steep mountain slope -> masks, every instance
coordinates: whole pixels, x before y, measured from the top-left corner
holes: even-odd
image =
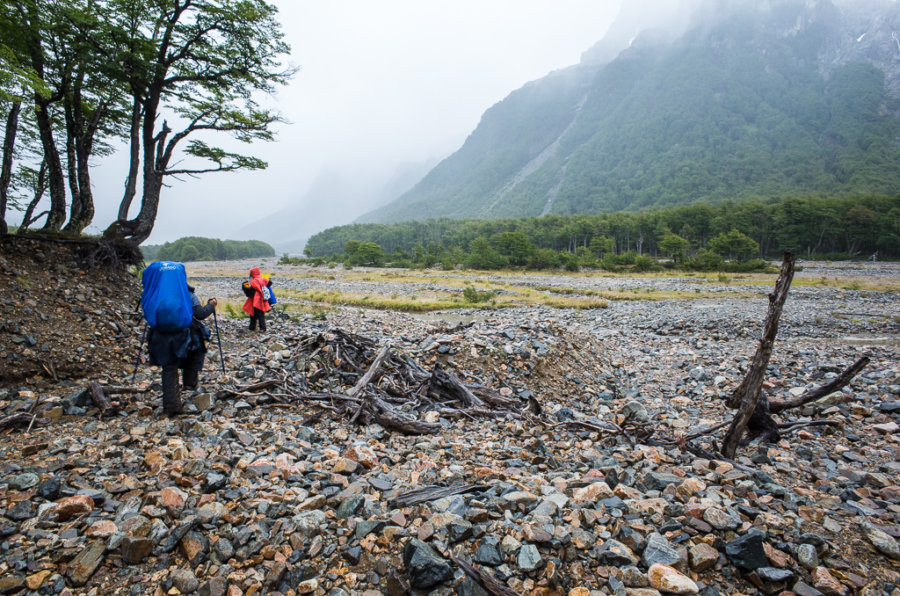
[[[623,38],[612,33],[585,54],[582,63],[526,85],[487,111],[461,149],[441,163],[411,190],[392,203],[365,216],[358,221],[387,222],[440,216],[489,218],[564,213],[591,213],[737,198],[822,194],[894,193],[900,186],[900,120],[900,5],[895,1],[849,3],[780,1],[768,3],[709,3],[698,10],[686,32],[673,40],[671,32],[655,30],[642,33],[611,61],[606,61]]]

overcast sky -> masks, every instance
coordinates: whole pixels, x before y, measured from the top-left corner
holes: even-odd
[[[620,8],[617,0],[275,0],[286,37],[292,48],[290,63],[301,68],[291,83],[269,101],[289,122],[278,126],[276,142],[256,145],[252,152],[270,163],[267,171],[209,175],[176,183],[164,190],[156,226],[148,242],[155,244],[191,235],[231,239],[239,228],[302,198],[318,172],[339,167],[345,172],[384,170],[403,162],[419,162],[453,153],[476,126],[482,113],[515,89],[551,71],[578,63],[581,53],[601,39]],[[127,168],[122,150],[94,175],[98,212],[93,229],[103,229],[113,219]]]

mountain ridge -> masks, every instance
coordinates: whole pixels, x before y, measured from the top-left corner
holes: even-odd
[[[684,34],[674,39],[659,30],[640,33],[608,63],[589,50],[580,63],[524,85],[487,110],[462,147],[431,170],[416,186],[393,202],[356,219],[360,222],[387,222],[434,217],[503,217],[632,210],[689,203],[806,194],[845,196],[862,193],[891,193],[900,188],[898,134],[900,79],[900,7],[896,2],[871,2],[861,6],[842,2],[771,2],[767,10],[741,3],[727,12],[701,11]]]

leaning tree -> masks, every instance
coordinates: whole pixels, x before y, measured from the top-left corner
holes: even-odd
[[[272,139],[272,125],[280,119],[273,111],[261,108],[255,99],[287,82],[293,72],[279,61],[289,51],[276,18],[277,8],[261,0],[109,0],[110,16],[104,37],[108,40],[123,82],[127,87],[133,104],[129,129],[130,165],[117,220],[106,229],[105,236],[118,238],[135,247],[151,235],[166,178],[267,167],[264,161],[208,143],[219,132],[244,143]],[[140,207],[133,219],[128,217],[140,182]]]
[[[272,125],[280,119],[274,112],[260,107],[255,100],[287,82],[293,71],[280,63],[289,50],[276,18],[277,8],[263,0],[8,0],[0,9],[0,98],[21,97],[20,104],[6,100],[8,117],[16,119],[19,107],[29,109],[26,120],[36,128],[43,181],[37,200],[46,186],[51,200],[44,229],[79,235],[94,219],[89,167],[91,158],[109,152],[114,140],[127,139],[130,160],[116,220],[106,230],[105,235],[135,248],[151,234],[167,178],[267,167],[263,160],[215,145],[223,135],[245,143],[272,139]],[[39,82],[27,93],[15,92],[22,79],[3,75],[16,69],[27,71]],[[11,171],[13,151],[15,127],[7,125],[2,172]],[[0,189],[4,216],[8,176],[0,177]]]

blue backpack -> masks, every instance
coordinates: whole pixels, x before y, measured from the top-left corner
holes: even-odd
[[[163,261],[152,263],[143,270],[142,277],[143,289],[141,303],[145,319],[151,328],[166,333],[171,333],[190,326],[193,316],[192,302],[189,294],[185,269],[182,263]]]

